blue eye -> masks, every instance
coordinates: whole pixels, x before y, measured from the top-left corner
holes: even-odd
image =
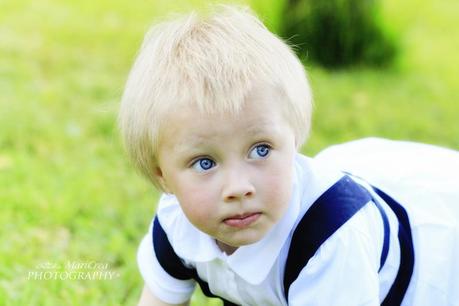
[[[252,150],[249,155],[250,158],[257,159],[262,159],[268,156],[270,152],[271,148],[270,146],[263,144],[262,145],[258,145],[254,148]]]
[[[200,172],[206,171],[210,169],[215,166],[215,162],[208,158],[203,158],[196,160],[192,165],[192,167],[196,170]]]

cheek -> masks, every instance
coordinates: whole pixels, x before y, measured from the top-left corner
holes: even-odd
[[[176,196],[178,199],[183,211],[191,223],[197,227],[203,230],[203,227],[212,217],[215,211],[215,203],[217,203],[214,194],[213,195],[210,188],[203,189],[202,186],[196,187],[189,185],[185,187],[180,189],[176,192]]]
[[[291,196],[293,185],[293,160],[285,160],[284,162],[278,163],[271,168],[269,172],[269,175],[265,175],[263,179],[265,194],[264,198],[269,202],[270,209],[273,211],[281,212],[287,207]]]
[[[285,171],[280,171],[272,175],[265,178],[265,184],[267,193],[268,191],[268,196],[277,202],[277,203],[289,200],[291,192],[292,186],[292,176],[290,172],[283,170]]]

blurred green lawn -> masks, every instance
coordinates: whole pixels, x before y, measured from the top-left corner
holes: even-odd
[[[0,305],[135,305],[142,285],[135,261],[136,248],[153,215],[158,194],[136,174],[125,158],[116,129],[117,108],[125,80],[144,33],[155,17],[163,15],[175,7],[186,8],[201,4],[206,1],[138,1],[2,0],[0,4],[0,212]],[[312,154],[331,144],[366,136],[378,136],[427,142],[459,149],[459,57],[459,30],[456,19],[459,14],[459,2],[455,0],[385,0],[383,8],[387,26],[401,38],[403,49],[394,67],[384,70],[361,68],[332,72],[307,64],[316,102],[312,136],[303,151]],[[120,275],[112,280],[27,280],[30,271],[37,271],[37,265],[47,262],[64,266],[69,261],[83,262],[94,261],[106,263]],[[280,20],[277,11],[281,1],[251,1],[273,30]],[[196,295],[193,305],[207,305],[202,296]],[[207,304],[220,305],[214,301]]]

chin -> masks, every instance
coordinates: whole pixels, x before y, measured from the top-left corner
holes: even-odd
[[[232,245],[236,247],[243,246],[253,244],[261,240],[267,234],[265,233],[257,233],[255,234],[251,233],[249,234],[245,233],[244,236],[239,239],[232,239],[231,243],[228,244]]]

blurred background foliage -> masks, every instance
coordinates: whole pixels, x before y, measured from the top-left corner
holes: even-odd
[[[285,37],[290,37],[290,42],[296,46],[303,56],[327,67],[343,67],[355,64],[363,64],[379,66],[390,64],[396,54],[396,40],[394,36],[390,36],[383,24],[380,15],[380,0],[328,0],[324,1],[306,0],[290,0],[286,3],[284,16],[290,16],[282,20],[280,32]]]
[[[151,23],[175,10],[184,11],[205,5],[208,1],[69,0],[0,0],[0,237],[0,305],[135,305],[143,284],[135,262],[136,249],[153,216],[158,195],[148,183],[136,174],[124,155],[116,127],[118,104],[128,72],[145,33]],[[372,31],[387,33],[397,50],[389,64],[376,66],[363,65],[362,57],[338,70],[321,67],[312,48],[325,42],[329,51],[336,51],[328,39],[307,40],[296,43],[309,75],[315,98],[315,109],[312,135],[302,152],[312,155],[328,145],[366,136],[379,136],[397,139],[410,139],[459,149],[459,87],[458,70],[459,30],[457,23],[459,4],[458,0],[380,0],[376,14],[368,17],[375,27]],[[95,261],[108,263],[111,271],[119,272],[119,277],[110,281],[45,280],[39,281],[27,280],[28,273],[44,262],[66,265],[67,261]],[[292,42],[296,35],[285,32],[288,22],[296,19],[296,11],[289,10],[287,0],[239,0],[252,6],[270,29]],[[198,292],[193,298],[193,305],[218,305],[217,301],[207,301]],[[350,34],[348,28],[332,28],[336,39]],[[359,10],[368,0],[355,1],[352,10]],[[379,34],[370,31],[367,39],[376,39]],[[326,67],[336,67],[335,59]]]

